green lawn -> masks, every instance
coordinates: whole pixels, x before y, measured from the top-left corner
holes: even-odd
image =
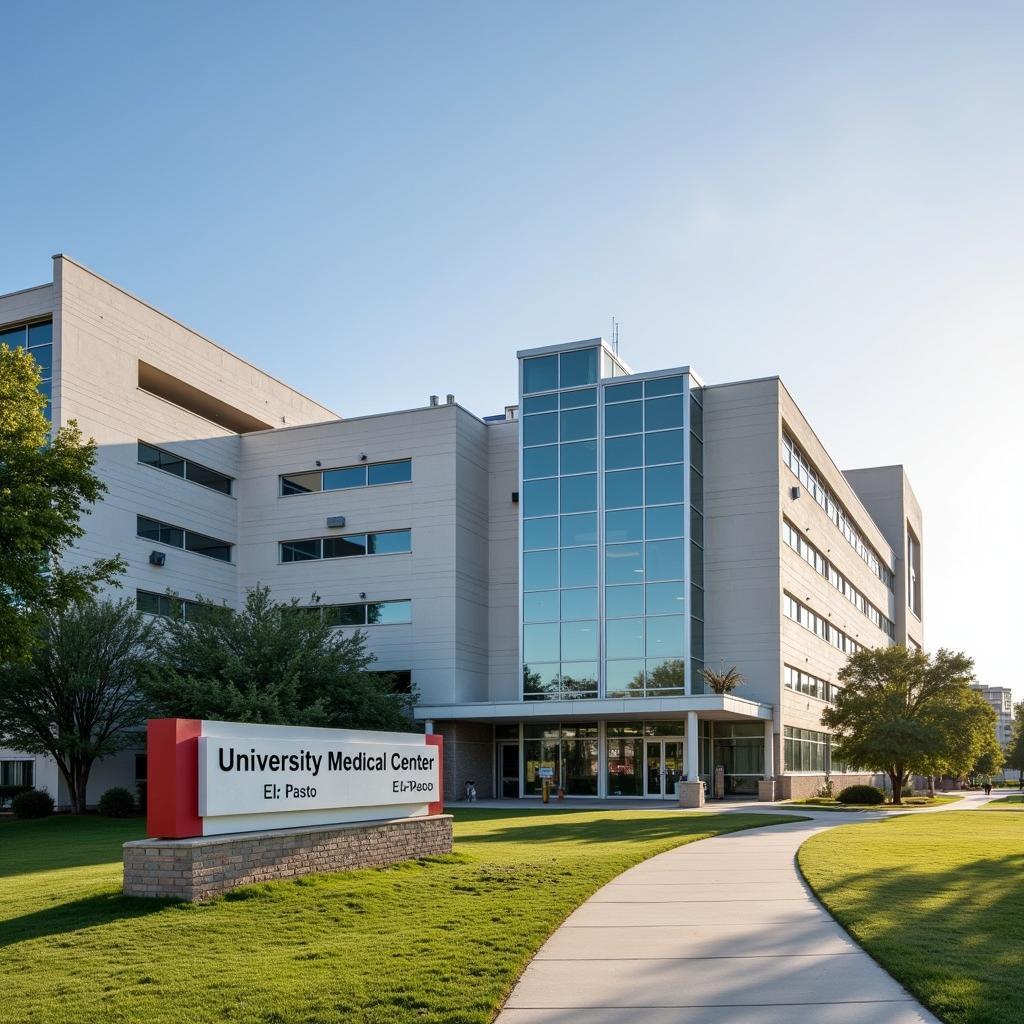
[[[863,804],[844,804],[833,798],[817,797],[787,801],[785,806],[805,807],[817,810],[844,811],[885,811],[912,810],[952,803],[960,799],[960,796],[938,796],[931,798],[924,796],[904,797],[901,805],[897,806],[889,802],[877,805]]]
[[[601,885],[632,864],[669,848],[725,832],[795,820],[792,816],[756,814],[684,814],[655,811],[560,811],[539,808],[527,810],[466,810],[456,813],[456,851],[452,856],[396,866],[250,887],[205,904],[186,905],[121,896],[120,843],[143,834],[142,822],[62,817],[0,824],[0,1017],[2,1024],[92,1024],[238,1022],[253,1024],[402,1024],[466,1024],[489,1021],[530,956],[568,913]]]
[[[800,848],[798,860],[806,879],[831,912],[859,943],[896,978],[949,1024],[1019,1024],[1024,1018],[1024,970],[1020,954],[1024,946],[1024,817],[1010,814],[981,814],[976,811],[950,811],[935,815],[901,816],[833,829],[813,837]]]
[[[1014,810],[1024,810],[1024,795],[1013,795],[1009,796],[1001,797],[983,805],[983,809],[1003,810],[1007,811]]]

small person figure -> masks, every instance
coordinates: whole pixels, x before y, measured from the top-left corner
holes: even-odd
[[[984,775],[982,781],[984,793],[986,796],[990,796],[992,791],[992,783],[990,778],[988,775]]]

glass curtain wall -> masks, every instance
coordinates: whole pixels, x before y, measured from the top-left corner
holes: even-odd
[[[703,657],[702,412],[698,392],[684,373],[624,381],[598,381],[599,348],[544,354],[522,360],[522,636],[524,700],[684,695],[689,638],[699,668]],[[692,579],[690,598],[697,618],[687,623],[687,578]]]
[[[542,790],[542,781],[538,768],[553,768],[552,786],[556,789],[562,788],[567,795],[582,796],[596,796],[598,792],[599,748],[598,723],[571,723],[573,724],[525,725],[523,732],[523,762],[524,770],[523,791],[525,795],[539,795]]]

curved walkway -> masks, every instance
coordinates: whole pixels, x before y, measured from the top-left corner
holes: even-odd
[[[856,945],[815,898],[797,870],[795,852],[807,838],[830,827],[880,818],[882,814],[823,812],[806,821],[739,832],[700,841],[655,856],[624,872],[583,903],[552,935],[525,970],[497,1019],[497,1024],[765,1024],[939,1024],[935,1018]],[[946,809],[973,809],[986,799],[969,797],[953,804],[909,813],[936,813]],[[761,806],[777,813],[788,808]]]

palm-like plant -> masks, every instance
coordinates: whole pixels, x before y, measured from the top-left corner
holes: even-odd
[[[734,666],[725,671],[719,671],[706,667],[702,671],[703,678],[715,694],[728,694],[745,681],[743,675]]]

